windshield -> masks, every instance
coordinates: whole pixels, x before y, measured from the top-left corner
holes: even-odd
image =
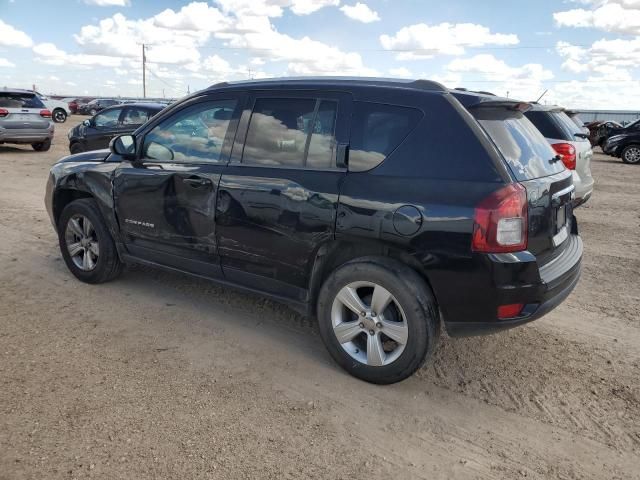
[[[523,181],[552,175],[564,171],[564,163],[557,161],[552,161],[557,155],[540,132],[522,113],[500,108],[483,108],[473,111],[474,115],[480,124],[502,154],[518,181]]]

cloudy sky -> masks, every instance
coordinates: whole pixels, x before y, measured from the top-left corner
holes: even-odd
[[[225,0],[199,1],[135,0],[0,0],[0,85],[27,88],[34,84],[44,93],[126,96],[142,95],[141,43],[148,44],[147,95],[177,97],[223,80],[295,75],[355,75],[436,79],[449,87],[463,87],[531,100],[550,89],[544,99],[574,108],[605,108],[640,109],[640,0],[488,0],[484,3],[471,0]]]

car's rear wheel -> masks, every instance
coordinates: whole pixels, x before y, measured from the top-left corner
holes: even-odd
[[[640,164],[640,145],[630,145],[624,149],[621,155],[623,162],[630,164]]]
[[[70,147],[70,153],[73,154],[81,153],[85,151],[86,150],[82,144],[80,143],[73,143]]]
[[[54,122],[59,123],[63,123],[65,122],[67,118],[67,114],[63,109],[59,108],[54,110],[52,115]]]
[[[80,199],[72,202],[65,207],[60,217],[58,224],[59,243],[62,255],[69,270],[81,281],[94,284],[106,282],[115,278],[121,273],[122,265],[119,259],[113,239],[100,213],[97,205],[93,199]]]
[[[36,151],[47,151],[50,149],[51,145],[51,139],[46,139],[45,141],[32,144],[32,148]]]
[[[334,360],[352,375],[369,382],[381,384],[395,383],[412,375],[433,352],[439,333],[439,319],[434,297],[425,281],[413,269],[388,258],[368,257],[346,263],[329,275],[320,292],[317,309],[321,337]]]

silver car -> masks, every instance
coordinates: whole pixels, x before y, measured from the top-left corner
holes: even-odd
[[[49,151],[54,134],[54,125],[51,112],[38,97],[34,92],[27,90],[0,88],[0,143],[29,144],[37,151]]]
[[[589,138],[569,117],[562,108],[555,106],[546,106],[534,104],[532,109],[525,113],[527,117],[543,135],[556,152],[567,168],[571,170],[575,189],[575,195],[574,206],[578,206],[586,202],[592,195],[594,183],[590,167],[593,152]]]

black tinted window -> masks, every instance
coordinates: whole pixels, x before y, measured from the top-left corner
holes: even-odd
[[[165,161],[174,161],[182,163],[214,163],[222,160],[222,152],[237,103],[237,100],[219,100],[200,103],[184,109],[171,116],[155,127],[148,133],[144,140],[143,153],[144,158]]]
[[[244,148],[242,163],[270,166],[282,166],[320,168],[331,168],[335,163],[335,125],[337,109],[337,103],[333,101],[321,101],[314,99],[276,99],[271,98],[256,100],[250,121]]]
[[[548,111],[529,111],[524,114],[546,138],[571,141],[575,140],[573,129],[575,125],[570,129],[566,126],[562,120],[558,118],[559,113],[556,113]],[[564,113],[561,114],[566,116]]]
[[[562,162],[550,162],[556,154],[542,134],[527,118],[520,113],[501,108],[483,108],[475,110],[473,114],[501,152],[517,179],[522,181],[547,176],[561,172],[564,168]]]
[[[41,100],[34,95],[35,94],[22,93],[0,92],[0,107],[7,108],[39,108],[44,109],[45,107]]]
[[[411,108],[364,102],[355,102],[354,115],[352,125],[349,159],[349,170],[354,171],[364,171],[376,167],[392,152],[397,148],[417,124],[422,117],[422,111]]]

